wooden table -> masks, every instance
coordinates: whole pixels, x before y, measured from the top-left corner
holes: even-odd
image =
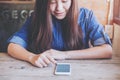
[[[112,59],[93,60],[68,60],[58,61],[61,62],[70,63],[71,65],[71,75],[69,76],[58,76],[54,75],[54,70],[55,66],[51,66],[44,68],[38,68],[33,66],[27,62],[18,60],[11,57],[6,53],[0,53],[0,80],[120,80],[120,56],[117,55],[117,57],[115,56],[114,55]]]

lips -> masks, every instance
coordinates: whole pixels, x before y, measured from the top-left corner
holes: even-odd
[[[60,15],[59,16],[64,14],[64,12],[55,12],[56,15]]]

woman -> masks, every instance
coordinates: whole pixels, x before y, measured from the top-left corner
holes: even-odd
[[[90,11],[82,7],[79,11],[76,5],[76,1],[78,0],[36,0],[35,10],[34,11],[33,15],[29,18],[28,19],[21,29],[21,30],[16,33],[9,39],[8,52],[10,55],[16,58],[27,61],[34,65],[38,67],[45,67],[52,63],[56,63],[57,58],[58,59],[87,59],[106,58],[111,58],[112,50],[112,49],[110,45],[110,40],[108,36],[104,33],[103,26],[97,22],[97,21],[92,11]],[[89,48],[89,40],[93,46],[94,47]]]

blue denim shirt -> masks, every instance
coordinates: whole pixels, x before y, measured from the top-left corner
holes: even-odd
[[[109,44],[111,45],[110,39],[108,35],[105,33],[103,25],[100,24],[97,20],[92,11],[89,10],[85,8],[81,8],[79,14],[78,23],[80,26],[82,30],[83,34],[83,40],[85,48],[89,48],[89,43],[90,41],[93,46],[97,46],[105,44]],[[10,37],[8,41],[10,43],[15,43],[20,45],[25,48],[27,48],[28,42],[28,35],[29,25],[31,21],[31,18],[28,18],[25,23],[20,30]],[[59,22],[54,20],[53,21],[53,35],[52,48],[58,50],[63,50],[64,46],[65,48],[62,36],[61,26]]]

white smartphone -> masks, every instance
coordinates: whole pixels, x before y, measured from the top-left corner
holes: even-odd
[[[55,75],[70,75],[71,73],[71,68],[70,63],[57,63],[55,69]]]

